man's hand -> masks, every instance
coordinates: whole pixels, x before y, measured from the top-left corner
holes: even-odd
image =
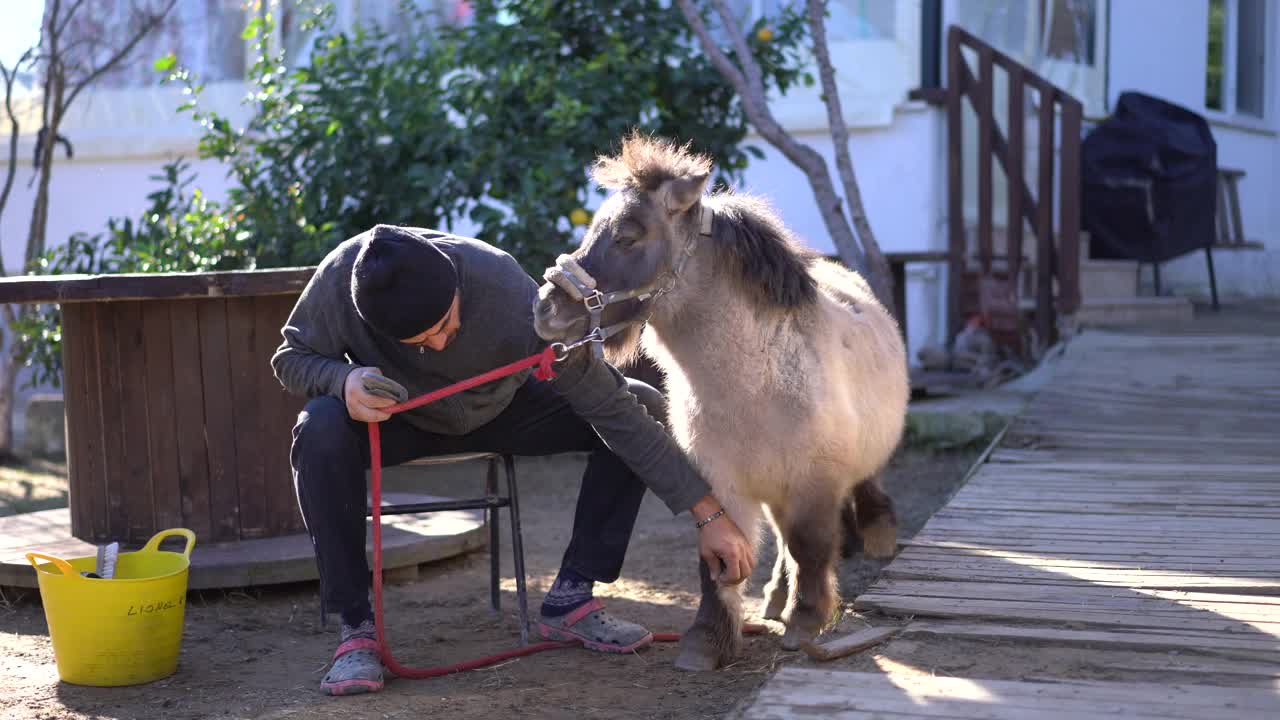
[[[369,393],[365,388],[363,377],[369,374],[381,375],[379,368],[367,367],[360,367],[350,372],[347,376],[344,386],[344,399],[347,411],[352,419],[361,422],[380,422],[389,418],[390,414],[379,409],[397,404],[394,400]]]
[[[726,513],[703,526],[699,531],[699,553],[709,567],[712,580],[725,585],[736,585],[749,578],[754,568],[755,561],[753,545]],[[696,521],[701,521],[722,509],[719,502],[709,495],[695,503],[692,509]]]

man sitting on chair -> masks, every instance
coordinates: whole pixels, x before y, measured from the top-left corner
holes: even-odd
[[[320,578],[322,618],[331,610],[341,615],[341,640],[321,690],[334,695],[379,691],[383,685],[383,669],[374,637],[365,546],[369,449],[365,422],[382,422],[382,458],[388,467],[421,457],[468,452],[540,455],[577,451],[591,452],[577,502],[572,534],[557,577],[541,606],[538,628],[544,638],[578,640],[596,651],[629,652],[653,642],[645,627],[613,617],[593,595],[593,583],[617,580],[646,486],[675,513],[691,512],[697,521],[721,510],[708,486],[661,425],[666,403],[654,387],[629,379],[582,347],[560,364],[556,380],[538,383],[527,370],[394,416],[381,409],[396,403],[387,395],[407,399],[535,354],[546,346],[533,329],[533,308],[538,286],[508,254],[482,242],[421,229],[380,225],[340,244],[319,265],[282,330],[284,341],[271,360],[277,378],[289,391],[310,398],[294,427],[291,460],[300,509],[314,546]],[[751,575],[754,548],[726,515],[699,530],[699,552],[725,583],[737,583]]]

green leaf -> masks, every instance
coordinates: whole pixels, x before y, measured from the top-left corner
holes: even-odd
[[[262,24],[262,20],[259,18],[253,18],[246,26],[241,35],[242,40],[250,40],[256,38],[260,31]]]
[[[153,64],[153,69],[159,72],[167,72],[171,70],[175,67],[177,60],[176,54],[171,52],[157,59]]]
[[[340,129],[342,125],[340,121],[336,120],[332,120],[326,128],[325,133],[326,136],[331,136]]]

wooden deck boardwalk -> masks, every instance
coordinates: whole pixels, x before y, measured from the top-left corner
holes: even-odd
[[[1280,337],[1095,333],[1082,334],[1071,343],[1053,380],[1013,423],[989,460],[888,566],[879,581],[856,600],[856,608],[913,618],[904,631],[926,642],[938,635],[1012,642],[1178,652],[1221,674],[1252,677],[1251,687],[1135,683],[998,681],[791,669],[772,679],[745,717],[877,717],[1018,718],[1047,713],[1055,717],[1280,718],[1280,416]],[[1158,655],[1144,655],[1154,673],[1164,670]]]

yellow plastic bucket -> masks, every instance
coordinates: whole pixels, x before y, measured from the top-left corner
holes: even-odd
[[[36,552],[26,556],[35,568],[60,678],[67,683],[95,686],[117,686],[147,683],[172,675],[177,667],[182,635],[190,559],[196,536],[190,529],[178,528],[156,533],[140,551],[119,554],[113,579],[83,578],[80,571],[96,571],[96,556],[65,560]],[[159,551],[160,542],[171,536],[185,537],[186,545],[182,552]]]

